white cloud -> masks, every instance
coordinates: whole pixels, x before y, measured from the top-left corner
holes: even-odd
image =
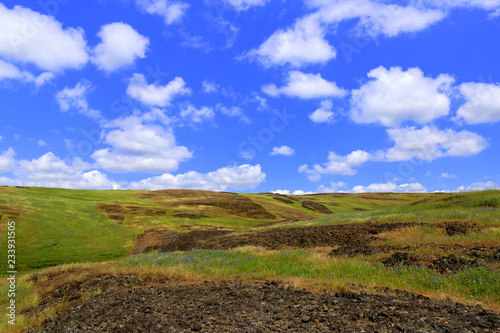
[[[265,66],[281,65],[290,64],[297,67],[303,66],[308,64],[323,63],[336,57],[336,50],[324,39],[325,31],[315,17],[305,17],[296,21],[293,27],[285,30],[278,30],[256,49],[250,51],[242,56],[245,58],[255,59]]]
[[[214,112],[212,108],[206,107],[204,106],[198,109],[191,105],[188,105],[187,107],[182,110],[180,114],[182,118],[186,119],[194,123],[201,123],[209,121],[213,119],[214,117]]]
[[[0,172],[5,172],[14,171],[16,168],[16,163],[17,163],[14,157],[15,157],[15,151],[11,148],[10,148],[6,151],[2,152],[2,154],[0,154]]]
[[[79,68],[86,64],[88,60],[86,41],[84,37],[84,31],[80,28],[67,28],[63,29],[61,23],[51,16],[43,15],[28,8],[16,5],[13,9],[9,9],[0,3],[0,55],[9,60],[22,63],[31,63],[36,65],[43,70],[58,71],[68,68]]]
[[[50,72],[46,72],[42,73],[36,78],[32,73],[26,71],[22,71],[14,65],[6,62],[0,59],[0,81],[9,79],[14,80],[21,80],[22,82],[33,83],[38,87],[46,83],[50,80],[54,78],[54,74]]]
[[[44,141],[40,139],[37,141],[38,146],[43,147],[43,146],[47,146],[48,144]]]
[[[99,121],[103,118],[101,113],[97,110],[91,108],[88,104],[87,97],[87,93],[92,87],[89,81],[83,80],[76,84],[74,88],[70,88],[66,87],[60,91],[56,95],[56,99],[58,103],[61,110],[65,112],[71,109],[76,109],[79,113],[84,115],[92,119]]]
[[[331,100],[328,100],[321,102],[321,107],[315,110],[313,113],[309,114],[309,119],[315,123],[330,123],[334,122],[334,118],[335,114],[332,110],[333,106],[333,104]]]
[[[216,106],[216,110],[227,116],[232,117],[238,118],[242,123],[251,123],[251,119],[247,116],[242,108],[238,106],[227,107],[223,105],[219,102]]]
[[[204,80],[202,83],[202,88],[203,92],[208,93],[214,93],[218,92],[219,88],[220,88],[215,82],[207,80]]]
[[[314,192],[310,191],[297,190],[292,193],[294,195],[307,195],[314,194]]]
[[[420,183],[410,183],[402,184],[398,185],[394,183],[382,183],[378,184],[371,184],[367,186],[358,185],[353,188],[351,192],[355,193],[374,192],[396,192],[400,193],[419,192],[427,192],[426,188]]]
[[[187,3],[179,1],[161,0],[135,0],[135,2],[140,9],[145,12],[149,14],[163,16],[165,24],[169,25],[180,20],[185,14],[190,6]]]
[[[92,157],[101,168],[117,172],[131,172],[138,171],[154,173],[159,173],[172,171],[178,168],[179,163],[192,157],[192,153],[185,147],[176,145],[174,134],[171,129],[160,126],[148,124],[143,124],[141,120],[134,116],[132,116],[111,124],[120,127],[106,134],[105,138],[105,142],[113,147],[98,150],[93,153]]]
[[[131,97],[138,100],[144,104],[162,107],[169,105],[173,98],[178,95],[188,95],[191,93],[191,89],[186,87],[183,78],[177,77],[166,85],[160,86],[153,84],[148,84],[144,76],[145,75],[135,73],[132,77],[127,88],[127,94]]]
[[[225,2],[232,6],[235,10],[240,11],[245,11],[254,6],[262,6],[271,0],[226,0]]]
[[[338,87],[335,82],[330,82],[322,78],[320,74],[308,74],[297,71],[291,71],[287,79],[287,85],[279,88],[272,84],[267,85],[262,87],[262,90],[267,94],[273,96],[279,96],[280,94],[284,94],[288,96],[297,97],[304,99],[327,97],[341,97],[345,96],[347,92],[343,89]]]
[[[141,35],[129,25],[121,22],[114,23],[103,25],[97,35],[102,41],[94,48],[91,60],[98,68],[107,72],[111,72],[125,66],[128,66],[134,63],[136,59],[145,57],[146,49],[149,43],[149,39]]]
[[[487,143],[485,139],[476,133],[465,131],[457,132],[450,129],[440,130],[434,127],[425,126],[421,130],[414,127],[410,127],[394,129],[388,129],[387,132],[391,140],[395,142],[395,146],[385,152],[385,159],[388,161],[402,161],[414,158],[425,160],[433,160],[440,157],[449,156],[467,156],[477,154],[487,147]]]
[[[432,0],[419,0],[420,4],[424,4],[431,7],[444,8],[464,7],[469,8],[475,8],[473,7],[480,8],[486,10],[492,10],[496,9],[500,7],[500,0],[438,0],[440,1]]]
[[[358,33],[362,33],[374,36],[380,35],[380,34],[391,37],[404,33],[416,32],[422,30],[444,18],[445,14],[439,10],[423,8],[418,8],[411,6],[401,6],[393,4],[386,4],[368,0],[347,0],[335,1],[311,0],[307,2],[310,7],[320,9],[316,14],[323,22],[330,24],[335,24],[345,20],[355,19],[359,19],[358,23],[355,29]]]
[[[282,146],[280,147],[275,147],[273,148],[271,153],[269,154],[272,156],[280,155],[287,156],[291,156],[294,154],[294,150],[291,148],[287,146]]]
[[[459,108],[455,119],[459,121],[463,119],[467,124],[490,123],[500,121],[500,86],[495,84],[475,83],[471,82],[462,84],[459,87],[461,94],[466,98],[466,103]]]
[[[173,175],[169,173],[160,176],[148,178],[131,184],[130,188],[141,189],[157,190],[164,189],[194,189],[207,190],[224,191],[230,188],[235,188],[239,189],[255,187],[264,181],[266,175],[262,172],[260,164],[254,166],[246,164],[241,166],[224,167],[212,172],[205,174],[201,174],[195,171],[191,171],[183,174]]]
[[[308,174],[308,178],[312,181],[317,181],[320,179],[322,174],[342,175],[352,175],[356,174],[356,170],[353,169],[353,167],[359,166],[374,158],[370,153],[362,150],[356,150],[345,156],[339,156],[333,151],[329,153],[327,162],[322,165],[315,164],[311,170],[307,164],[300,166],[299,171]]]
[[[444,178],[452,179],[457,177],[453,174],[447,173],[441,173],[441,177]]]
[[[471,185],[467,186],[462,186],[458,187],[456,191],[458,192],[462,192],[479,191],[493,189],[500,189],[500,184],[495,184],[494,182],[490,181],[488,182],[480,182],[472,183]]]
[[[265,66],[281,65],[290,64],[297,67],[309,64],[324,63],[336,57],[335,48],[330,45],[325,37],[327,32],[335,31],[339,23],[346,20],[359,19],[357,26],[354,30],[359,34],[367,34],[371,36],[383,35],[391,37],[404,33],[416,32],[422,30],[444,18],[445,14],[439,10],[387,4],[366,0],[342,0],[338,1],[310,0],[305,3],[316,11],[300,18],[290,28],[277,30],[259,47],[248,52],[243,56],[257,60]]]
[[[405,121],[412,120],[421,124],[427,123],[437,118],[448,114],[450,107],[449,91],[454,79],[448,75],[442,74],[435,79],[425,76],[419,68],[409,68],[406,72],[399,67],[393,67],[388,70],[381,66],[367,73],[372,79],[356,90],[352,91],[350,116],[357,123],[371,123],[378,122],[386,126],[395,127]]]
[[[345,183],[341,181],[337,182],[331,182],[330,186],[328,187],[323,185],[319,186],[318,191],[321,193],[335,193],[339,192],[339,189],[342,188],[346,187],[346,183]]]
[[[288,190],[274,190],[276,191],[272,191],[270,192],[276,194],[289,195],[290,193],[290,191]]]
[[[30,160],[23,160],[19,161],[19,168],[15,172],[17,178],[17,182],[25,186],[52,187],[57,188],[80,189],[119,189],[120,187],[117,183],[108,179],[106,175],[96,170],[84,172],[89,166],[80,160],[74,160],[71,166],[51,152],[50,152],[37,159]]]

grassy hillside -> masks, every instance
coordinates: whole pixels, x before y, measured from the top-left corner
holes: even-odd
[[[177,190],[152,192],[142,191],[93,191],[38,188],[0,187],[0,229],[4,232],[7,221],[16,221],[18,247],[17,251],[18,269],[23,270],[74,262],[101,261],[128,256],[138,234],[149,229],[171,229],[182,232],[198,227],[215,227],[227,229],[239,229],[283,221],[299,221],[312,219],[332,214],[345,214],[349,212],[377,210],[413,202],[432,195],[401,194],[337,196],[333,195],[285,196],[270,194],[236,194],[201,191],[189,191]],[[7,239],[3,236],[0,240],[0,248],[5,249]],[[311,206],[311,202],[319,204]]]
[[[343,290],[377,292],[401,289],[425,295],[434,299],[455,301],[500,311],[500,190],[454,194],[403,194],[389,193],[367,194],[320,194],[301,196],[268,194],[242,194],[179,190],[155,191],[84,191],[38,188],[0,187],[0,227],[4,236],[0,239],[1,250],[6,254],[6,225],[8,221],[16,221],[17,267],[19,273],[17,299],[19,311],[40,305],[43,298],[64,285],[83,282],[92,277],[125,275],[139,284],[143,281],[177,279],[191,283],[239,278],[248,281],[275,279],[315,290]],[[61,303],[54,303],[41,313],[20,315],[17,333],[24,327],[40,325],[48,317],[68,306],[63,295]],[[150,252],[130,256],[131,248],[145,240],[152,242],[162,242],[167,245],[155,248],[170,252]],[[101,289],[83,288],[78,296],[83,301],[101,293]],[[6,279],[0,281],[0,306],[4,307],[9,300],[6,296]],[[9,328],[5,320],[0,320],[0,331]]]

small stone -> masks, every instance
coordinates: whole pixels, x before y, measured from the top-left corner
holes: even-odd
[[[202,325],[198,323],[196,323],[192,325],[191,330],[194,331],[201,331],[202,329]]]
[[[303,316],[302,318],[302,322],[305,323],[307,323],[311,321],[311,317],[309,316]]]

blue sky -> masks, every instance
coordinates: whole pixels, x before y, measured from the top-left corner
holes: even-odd
[[[151,189],[184,188],[246,192],[314,193],[325,192],[409,192],[462,191],[500,187],[500,65],[500,0],[383,1],[369,0],[315,0],[293,1],[248,0],[210,0],[191,2],[163,0],[45,0],[34,2],[0,1],[0,184],[88,189]]]

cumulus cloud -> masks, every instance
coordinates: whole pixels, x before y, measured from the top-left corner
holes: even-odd
[[[356,150],[345,156],[341,156],[332,151],[328,154],[328,161],[322,165],[316,164],[311,168],[306,164],[299,167],[299,172],[305,172],[308,176],[309,180],[314,181],[320,180],[322,174],[343,175],[353,175],[357,173],[354,167],[360,166],[373,158],[371,154],[362,150]]]
[[[175,138],[171,128],[165,128],[161,126],[149,124],[143,124],[141,119],[133,116],[121,120],[110,125],[114,125],[119,128],[112,130],[105,135],[105,142],[112,147],[98,150],[93,153],[92,157],[102,169],[118,172],[130,172],[139,171],[153,173],[160,173],[172,171],[177,169],[180,162],[184,161],[192,157],[192,153],[185,147],[176,145]]]
[[[393,67],[388,69],[381,66],[368,73],[368,77],[372,79],[357,89],[352,91],[350,116],[357,123],[373,123],[377,122],[390,127],[395,127],[405,121],[411,120],[421,124],[424,124],[449,113],[450,101],[448,94],[454,81],[449,75],[441,74],[437,78],[425,77],[422,71],[418,68],[410,68],[404,72],[401,67]]]
[[[183,109],[180,114],[182,118],[189,121],[193,123],[199,124],[204,122],[211,121],[214,117],[214,112],[212,108],[206,107],[204,106],[198,109],[191,105],[189,105]]]
[[[453,174],[447,173],[441,173],[441,177],[444,178],[452,179],[457,177]]]
[[[106,175],[96,170],[87,171],[88,165],[77,159],[71,164],[69,164],[50,152],[36,159],[19,161],[19,167],[15,172],[17,179],[17,183],[27,186],[49,187],[75,189],[119,189],[120,185],[108,179]]]
[[[98,68],[107,72],[111,72],[123,67],[131,65],[139,58],[144,58],[147,47],[149,43],[149,39],[141,35],[129,25],[121,22],[111,23],[112,24],[103,25],[97,35],[102,41],[94,48],[91,60]]]
[[[17,163],[15,159],[15,151],[11,148],[8,149],[0,154],[0,172],[5,172],[14,171],[16,168]]]
[[[279,147],[275,147],[273,148],[271,153],[269,154],[272,156],[280,155],[287,156],[291,156],[294,154],[294,150],[291,148],[287,146],[281,146]]]
[[[367,186],[360,185],[354,186],[351,192],[355,193],[374,192],[396,192],[400,193],[419,192],[427,192],[426,188],[420,183],[407,183],[398,185],[394,183],[380,183],[378,184],[371,184]]]
[[[26,71],[22,71],[16,66],[12,64],[6,62],[0,59],[0,81],[5,80],[19,80],[23,82],[30,83],[34,83],[37,87],[42,85],[54,78],[54,74],[50,72],[45,72],[36,77],[31,73]]]
[[[89,81],[83,80],[78,83],[72,88],[65,87],[63,90],[59,91],[56,95],[56,99],[58,103],[61,110],[65,112],[71,109],[75,109],[80,113],[92,119],[99,121],[103,118],[101,113],[97,110],[91,108],[88,103],[87,98],[87,94],[90,89],[93,89]]]
[[[320,74],[308,74],[297,71],[291,71],[288,76],[286,85],[279,88],[274,84],[270,84],[262,87],[262,90],[267,94],[275,97],[283,94],[288,96],[306,99],[326,97],[342,97],[346,95],[346,90],[338,87],[335,82],[328,81],[322,78]]]
[[[217,93],[220,87],[215,82],[207,80],[204,80],[202,83],[202,91],[206,93]]]
[[[296,190],[291,193],[290,192],[289,190],[277,190],[275,191],[271,191],[271,193],[277,194],[288,195],[292,194],[293,195],[303,195],[314,194],[314,192],[310,191]]]
[[[185,86],[183,78],[177,77],[165,85],[148,84],[144,76],[145,75],[135,73],[132,77],[127,88],[127,94],[131,97],[147,105],[163,107],[169,105],[173,98],[178,95],[188,95],[191,93],[191,89]]]
[[[193,171],[182,174],[174,175],[167,173],[160,176],[148,178],[131,184],[130,187],[136,189],[160,190],[163,189],[192,189],[207,190],[224,191],[230,188],[242,189],[255,187],[264,181],[266,175],[262,172],[260,164],[254,166],[246,164],[245,165],[226,167],[221,168],[209,173],[203,174]]]
[[[390,138],[395,144],[393,148],[388,149],[385,153],[385,159],[388,161],[402,161],[414,158],[425,160],[433,160],[440,157],[449,156],[467,156],[477,154],[487,147],[487,143],[485,139],[478,134],[468,131],[457,132],[450,129],[440,130],[431,126],[426,126],[420,129],[414,127],[410,127],[394,129],[388,129],[387,132]]]
[[[471,185],[467,186],[462,186],[458,187],[456,191],[459,192],[464,192],[479,191],[495,189],[500,189],[500,184],[495,184],[494,182],[490,181],[488,182],[480,182],[472,183]]]
[[[186,3],[181,1],[159,0],[135,0],[135,2],[140,9],[144,12],[149,14],[163,16],[165,24],[169,25],[180,20],[185,14],[190,6]]]
[[[226,3],[232,6],[235,10],[240,11],[245,11],[252,7],[257,6],[262,6],[271,0],[227,0]]]
[[[333,104],[331,100],[328,100],[321,102],[321,107],[315,110],[313,113],[309,114],[309,119],[315,123],[330,123],[334,122],[334,118],[335,114],[332,110],[333,106]]]
[[[16,5],[12,10],[0,3],[0,55],[10,61],[22,63],[29,63],[34,64],[43,70],[56,71],[60,71],[67,68],[79,68],[86,64],[88,60],[86,41],[84,37],[84,31],[80,28],[67,28],[63,29],[61,23],[51,16],[41,14],[28,8]]]
[[[315,17],[305,17],[296,21],[293,27],[286,29],[281,29],[275,32],[261,45],[257,48],[250,51],[243,55],[243,58],[248,58],[257,60],[266,67],[289,64],[298,67],[309,64],[324,63],[336,57],[336,51],[328,42],[324,37],[326,33],[324,28]]]
[[[496,84],[475,83],[471,82],[462,84],[458,87],[461,93],[466,100],[466,103],[459,108],[455,120],[461,121],[462,120],[468,124],[489,123],[500,121],[500,86]]]
[[[277,30],[262,44],[257,48],[247,52],[244,56],[258,61],[265,66],[283,65],[288,64],[299,67],[310,64],[324,63],[336,57],[336,49],[329,44],[325,37],[328,31],[335,31],[335,27],[342,21],[355,19],[359,20],[354,31],[358,34],[366,34],[370,36],[384,35],[391,37],[404,33],[416,32],[422,30],[444,18],[445,14],[440,10],[387,4],[366,0],[346,0],[336,1],[310,0],[305,2],[314,12],[298,19],[290,28]]]

